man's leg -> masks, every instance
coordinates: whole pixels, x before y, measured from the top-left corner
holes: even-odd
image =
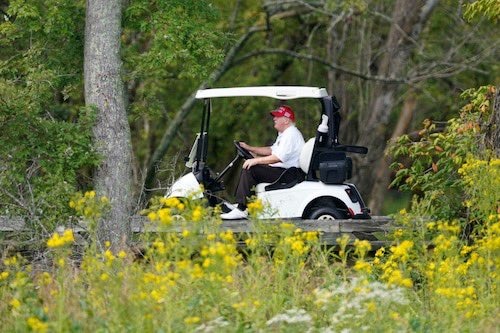
[[[236,201],[240,210],[246,210],[247,199],[252,193],[252,188],[259,183],[265,182],[269,183],[273,182],[279,178],[279,176],[286,170],[283,168],[273,167],[266,165],[256,165],[248,169],[243,169],[241,173],[239,183],[236,190]]]

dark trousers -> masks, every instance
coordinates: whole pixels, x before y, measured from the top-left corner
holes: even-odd
[[[243,169],[240,176],[239,183],[236,190],[236,201],[240,209],[245,209],[247,202],[247,198],[251,196],[252,194],[253,187],[259,183],[271,183],[277,180],[280,176],[286,169],[278,167],[272,167],[268,165],[255,165],[248,169]]]

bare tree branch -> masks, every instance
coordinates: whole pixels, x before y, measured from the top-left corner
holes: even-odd
[[[145,202],[149,198],[155,177],[162,158],[168,150],[174,137],[178,130],[181,124],[187,116],[195,102],[195,95],[197,90],[206,88],[215,82],[218,81],[227,70],[233,66],[232,62],[237,53],[245,44],[254,33],[267,30],[265,26],[254,26],[245,33],[228,52],[222,64],[213,72],[211,74],[207,80],[205,81],[187,98],[182,106],[170,123],[168,128],[165,132],[158,146],[154,152],[147,169],[140,202]]]
[[[252,52],[251,52],[239,58],[232,63],[232,66],[236,66],[254,57],[273,54],[278,54],[285,55],[296,58],[310,61],[314,61],[323,65],[328,68],[336,70],[340,72],[364,79],[369,80],[380,81],[386,83],[391,83],[395,84],[408,83],[408,79],[402,78],[398,79],[394,78],[389,78],[360,73],[356,71],[348,69],[342,66],[329,62],[322,58],[314,55],[308,54],[303,54],[296,52],[284,49],[264,49]]]

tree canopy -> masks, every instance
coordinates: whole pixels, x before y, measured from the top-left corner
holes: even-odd
[[[182,157],[186,154],[199,126],[199,107],[191,97],[199,87],[217,87],[259,85],[309,85],[325,87],[340,100],[342,116],[341,142],[367,145],[371,151],[365,160],[356,160],[354,181],[380,212],[382,196],[372,191],[377,183],[385,192],[392,176],[382,162],[387,140],[397,133],[413,133],[426,118],[445,122],[461,109],[460,93],[469,88],[498,83],[498,6],[495,1],[477,1],[465,6],[462,1],[409,1],[402,0],[306,1],[168,1],[131,0],[123,3],[121,44],[122,76],[133,151],[133,190],[139,210],[143,205],[139,199],[141,192],[162,193],[175,176],[183,172]],[[47,226],[71,215],[67,203],[75,191],[93,188],[94,170],[103,158],[96,153],[92,132],[96,119],[96,109],[85,106],[83,73],[86,1],[14,0],[0,2],[0,138],[0,198],[2,214],[25,214]],[[274,137],[267,111],[274,106],[272,101],[253,99],[223,100],[217,106],[219,117],[214,117],[212,124],[214,135],[209,160],[217,171],[233,157],[232,139],[240,139],[263,145]],[[296,107],[305,112],[298,125],[310,136],[317,125],[316,105],[296,103]]]

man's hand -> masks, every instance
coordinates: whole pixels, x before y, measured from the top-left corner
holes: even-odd
[[[239,143],[241,147],[249,151],[253,150],[252,149],[252,147],[245,142],[241,141]]]
[[[253,158],[251,159],[247,159],[243,164],[243,169],[248,169],[255,165],[259,164],[258,162],[258,158]]]
[[[249,151],[254,157],[261,156],[267,156],[272,154],[271,147],[257,147],[249,145],[245,142],[241,141],[239,141],[240,146],[245,149]]]
[[[254,152],[254,148],[256,147],[253,147],[247,144],[246,142],[240,141],[239,143],[241,147],[247,150],[253,157],[257,157],[256,153]]]

